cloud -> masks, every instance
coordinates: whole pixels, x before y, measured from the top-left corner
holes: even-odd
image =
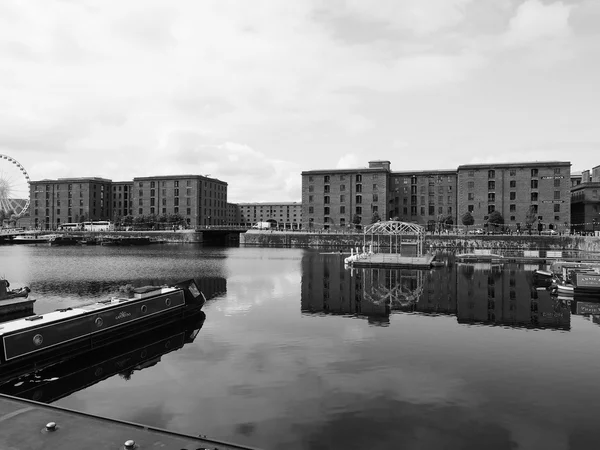
[[[355,154],[346,154],[340,158],[336,166],[336,169],[357,168],[363,166],[364,162],[358,158]]]
[[[539,39],[548,39],[566,37],[570,35],[571,31],[569,24],[569,16],[573,7],[562,2],[558,2],[549,4],[544,4],[539,0],[527,0],[517,8],[515,16],[510,20],[507,32],[504,37],[506,45],[512,46],[525,45]]]

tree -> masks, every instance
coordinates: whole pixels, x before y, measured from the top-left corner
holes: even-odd
[[[352,223],[353,223],[356,229],[358,229],[362,220],[361,216],[360,216],[357,214],[355,214],[352,219]]]
[[[374,212],[372,216],[371,223],[375,223],[380,221],[381,219],[378,213],[379,212]]]
[[[474,224],[474,219],[470,211],[468,211],[464,213],[461,218],[462,222],[462,224],[466,226],[468,231],[468,227]]]
[[[537,220],[537,213],[534,206],[532,206],[534,205],[530,206],[525,218],[526,226],[530,235],[531,235],[531,229],[533,225]]]
[[[453,219],[451,215],[448,215],[440,214],[437,216],[438,228],[439,230],[443,230],[448,228],[449,226],[453,225]]]
[[[495,227],[494,228],[495,230],[498,225],[503,225],[504,221],[503,217],[499,211],[494,211],[489,215],[488,222],[488,223]]]

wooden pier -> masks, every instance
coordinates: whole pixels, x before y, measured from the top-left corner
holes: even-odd
[[[372,254],[361,255],[358,259],[353,260],[350,265],[355,268],[406,268],[429,269],[432,265],[434,259],[434,255],[413,256],[415,257],[405,256],[395,253],[374,253]]]
[[[250,447],[199,437],[177,433],[162,429],[106,418],[0,394],[0,450],[26,450],[33,449],[56,450],[76,450],[80,449],[115,450],[119,449],[132,450],[159,449],[196,450],[210,449],[229,450],[253,450]]]

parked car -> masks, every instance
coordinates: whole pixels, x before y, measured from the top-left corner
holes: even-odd
[[[550,235],[554,236],[559,234],[556,230],[552,229],[548,229],[550,230],[544,230],[540,233],[543,235]]]
[[[475,229],[473,229],[468,231],[469,234],[477,234],[475,235],[485,234],[484,230],[479,228]]]

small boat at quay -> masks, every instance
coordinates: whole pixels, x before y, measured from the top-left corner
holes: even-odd
[[[35,370],[33,366],[23,365],[17,370],[0,374],[0,393],[46,403],[50,403],[118,374],[124,377],[130,377],[136,372],[152,366],[160,362],[162,356],[182,348],[186,344],[193,342],[203,325],[206,317],[204,311],[198,311],[187,318],[174,323],[146,329],[139,334],[130,336],[76,356],[63,358],[54,361],[44,368]]]
[[[24,234],[16,236],[10,241],[14,244],[35,244],[48,243],[52,239],[60,235],[52,234],[43,234],[33,233],[31,234]]]
[[[34,362],[35,366],[42,366],[62,355],[73,356],[142,331],[159,324],[165,324],[180,320],[201,309],[206,300],[193,279],[169,286],[150,286],[134,289],[131,297],[121,298],[116,297],[75,307],[64,308],[42,315],[34,315],[0,324],[0,371],[4,373],[12,366]]]
[[[31,291],[29,287],[23,287],[16,289],[9,289],[10,283],[5,279],[0,279],[0,321],[4,315],[4,317],[9,316],[20,316],[33,314],[33,303],[37,300],[28,298]]]

